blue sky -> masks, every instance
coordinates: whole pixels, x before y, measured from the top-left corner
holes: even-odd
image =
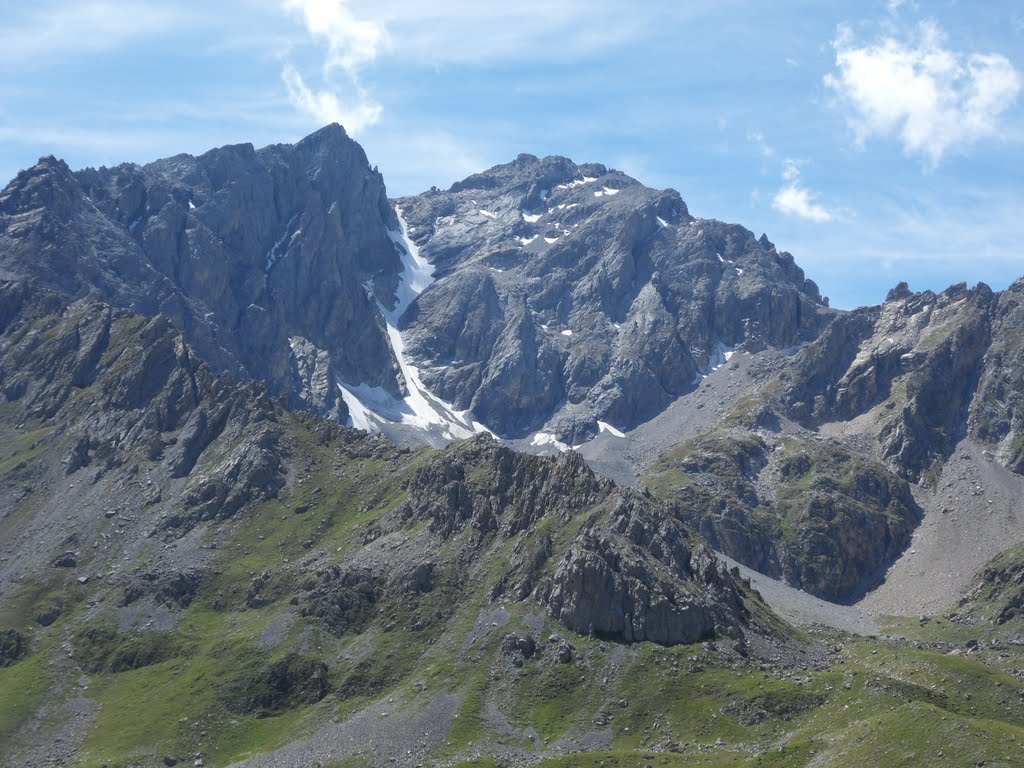
[[[619,168],[651,186],[678,188],[695,215],[738,222],[789,250],[837,307],[876,303],[901,278],[917,290],[983,280],[999,290],[1024,272],[1019,233],[1024,205],[1024,7],[1016,2],[789,0],[698,0],[636,4],[598,0],[525,0],[501,4],[478,0],[227,0],[209,4],[131,0],[0,0],[0,175],[6,180],[45,153],[65,158],[73,167],[140,161],[237,142],[293,142],[330,120],[338,120],[361,142],[396,196],[440,187],[521,153],[558,154]]]

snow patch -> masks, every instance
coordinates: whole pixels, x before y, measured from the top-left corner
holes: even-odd
[[[528,223],[535,223],[540,220],[543,214],[530,214],[524,211],[521,214],[524,221]]]
[[[742,275],[744,271],[743,269],[736,267],[734,267],[738,275]]]
[[[401,230],[388,233],[400,256],[403,265],[393,307],[390,311],[378,302],[378,306],[384,317],[389,340],[406,385],[407,393],[404,398],[397,399],[379,387],[373,387],[363,384],[352,386],[339,381],[338,385],[350,412],[351,426],[369,431],[379,431],[380,425],[387,422],[404,424],[427,430],[433,428],[438,429],[447,439],[458,439],[489,430],[469,417],[466,412],[458,412],[449,404],[431,394],[422,383],[418,369],[406,359],[404,342],[398,329],[398,320],[415,298],[433,282],[433,267],[420,253],[418,248],[408,236],[408,229],[400,209],[395,208]]]
[[[190,210],[194,210],[196,207],[192,200],[188,200],[188,205]]]
[[[584,176],[582,179],[578,179],[566,184],[557,185],[555,189],[570,189],[585,184],[597,181],[597,177],[588,177]]]
[[[657,216],[657,223],[659,224],[660,228],[665,228],[669,227],[669,224],[664,219],[659,216],[658,218]]]
[[[552,446],[560,452],[565,452],[571,450],[577,450],[580,446],[571,446],[557,439],[557,437],[549,433],[539,432],[534,434],[530,444],[535,447],[548,446]]]
[[[367,432],[377,432],[384,420],[377,416],[376,410],[386,411],[393,406],[394,400],[382,387],[373,387],[363,384],[352,387],[339,383],[340,393],[349,411],[348,425]]]
[[[269,273],[272,268],[287,252],[287,248],[281,250],[287,240],[289,244],[301,231],[301,229],[292,234],[291,230],[295,222],[298,218],[300,214],[295,214],[288,222],[286,226],[284,235],[276,242],[267,255],[265,273]]]
[[[545,236],[545,239],[544,237],[545,242],[549,244],[553,244],[558,241],[557,237],[553,238]]]
[[[716,256],[720,262],[724,263],[727,261],[718,253],[716,253]]]
[[[719,341],[713,349],[706,370],[706,374],[709,374],[725,365],[731,358],[735,352],[734,347],[730,347]]]
[[[607,423],[602,421],[597,421],[600,432],[608,432],[612,435],[619,438],[624,438],[626,434]]]
[[[561,335],[565,336],[570,337],[573,335],[573,331],[568,329],[560,331]]]
[[[497,215],[492,212],[483,209],[479,209],[478,212],[479,214],[492,219],[497,219]]]
[[[604,193],[609,196],[613,196],[622,190],[618,189],[613,189],[606,186],[602,188]]]
[[[538,238],[537,234],[528,238],[522,237],[519,238],[520,243],[524,246],[526,246],[530,244]]]

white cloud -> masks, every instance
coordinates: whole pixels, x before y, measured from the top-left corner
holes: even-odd
[[[290,102],[296,108],[321,124],[336,122],[344,126],[349,133],[355,134],[378,122],[382,111],[381,105],[370,99],[357,84],[352,84],[356,97],[350,101],[343,100],[337,83],[320,90],[312,90],[295,68],[287,64],[282,73],[282,78],[287,88]]]
[[[799,165],[795,160],[787,159],[784,164],[783,171],[783,178],[784,184],[775,195],[772,202],[772,207],[783,214],[790,215],[815,222],[827,222],[833,220],[836,214],[819,203],[815,202],[817,194],[801,185]]]
[[[361,68],[374,61],[387,39],[385,28],[374,21],[356,18],[348,7],[347,0],[282,0],[285,12],[301,14],[307,32],[313,40],[326,43],[327,49],[322,68],[322,87],[313,90],[292,63],[285,66],[281,74],[293,106],[320,123],[339,122],[353,135],[378,122],[383,107],[368,96],[359,79]]]
[[[935,23],[921,23],[912,42],[888,36],[873,44],[858,46],[849,27],[841,27],[835,43],[837,73],[826,75],[825,84],[835,92],[841,105],[849,110],[848,120],[861,146],[874,136],[898,136],[906,153],[923,155],[933,167],[952,149],[966,146],[985,138],[999,137],[999,117],[1015,103],[1021,89],[1021,77],[1009,59],[998,53],[968,55],[945,48],[944,34]]]
[[[338,68],[350,75],[355,74],[359,68],[373,61],[386,40],[386,32],[383,26],[373,21],[356,18],[348,7],[347,0],[284,0],[284,9],[289,12],[300,12],[310,35],[327,43],[328,53],[325,63],[325,72]]]

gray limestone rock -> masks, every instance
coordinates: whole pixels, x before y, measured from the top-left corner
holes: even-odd
[[[521,155],[513,162],[465,179],[446,192],[434,191],[396,201],[422,254],[436,267],[436,279],[402,318],[408,353],[421,366],[422,381],[436,393],[501,435],[520,436],[544,428],[569,444],[580,443],[597,433],[597,419],[627,429],[653,416],[693,387],[700,373],[720,358],[722,351],[740,344],[786,347],[815,336],[824,324],[825,302],[788,255],[741,227],[692,217],[677,192],[650,190],[622,173],[597,165],[576,165],[564,158]]]
[[[388,232],[398,226],[379,173],[370,167],[361,148],[333,124],[294,145],[274,145],[257,151],[250,145],[225,146],[198,157],[180,155],[143,166],[129,165],[72,172],[64,163],[49,156],[16,177],[0,194],[0,277],[31,278],[72,298],[90,295],[146,315],[164,313],[206,361],[237,376],[264,379],[274,394],[290,394],[293,404],[344,419],[345,406],[323,381],[329,375],[384,388],[397,395],[402,389],[380,315],[364,284],[372,280],[384,296],[394,290],[401,262]],[[289,339],[298,336],[317,349],[317,361],[297,360]],[[88,345],[79,364],[89,367]]]
[[[646,640],[666,645],[690,643],[738,632],[744,613],[740,593],[723,567],[703,547],[692,548],[682,528],[646,497],[627,491],[615,499],[615,508],[606,520],[590,520],[578,534],[549,579],[537,589],[538,599],[547,604],[552,615],[571,631],[631,642]]]

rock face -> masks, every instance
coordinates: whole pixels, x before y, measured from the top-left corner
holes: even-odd
[[[988,563],[977,575],[971,589],[961,600],[955,612],[975,623],[981,621],[1001,625],[1024,615],[1024,545],[1018,543]]]
[[[27,653],[27,645],[23,636],[15,630],[4,630],[0,632],[0,668],[4,667],[11,666],[20,660]]]
[[[16,177],[0,195],[0,278],[30,278],[73,299],[89,295],[145,315],[164,314],[206,361],[237,376],[266,380],[273,394],[289,394],[293,403],[341,419],[347,414],[332,378],[378,386],[396,395],[401,389],[383,323],[363,284],[373,280],[383,297],[393,293],[401,263],[388,232],[398,227],[380,175],[370,167],[361,148],[333,124],[292,146],[275,145],[257,151],[250,145],[227,146],[196,157],[181,155],[144,166],[130,165],[73,172],[61,161],[48,157]]]
[[[468,548],[465,558],[492,540],[516,540],[510,564],[490,591],[491,599],[532,597],[546,607],[552,616],[572,631],[629,642],[648,640],[667,645],[695,642],[717,636],[740,636],[748,618],[737,583],[701,544],[694,543],[676,520],[677,512],[650,497],[597,478],[574,451],[555,458],[540,458],[517,453],[483,436],[445,454],[418,470],[409,486],[409,497],[394,513],[405,527],[426,519],[432,535]],[[566,536],[581,518],[585,521],[568,540]],[[558,553],[555,542],[563,542],[564,551]]]
[[[437,279],[404,316],[408,352],[421,366],[421,378],[432,391],[499,433],[518,436],[543,428],[571,445],[597,434],[599,419],[626,429],[650,417],[691,388],[697,375],[720,360],[723,350],[740,344],[788,347],[819,332],[825,303],[788,254],[740,227],[692,217],[677,192],[649,190],[624,174],[596,165],[576,165],[564,158],[522,155],[513,162],[470,177],[445,192],[435,191],[396,201],[423,256],[435,266]]]
[[[650,418],[681,396],[734,345],[787,347],[814,337],[825,323],[825,301],[789,255],[741,227],[693,218],[677,192],[652,190],[606,167],[525,155],[451,187],[396,201],[436,280],[408,306],[423,285],[410,286],[397,217],[380,178],[358,145],[332,124],[292,146],[227,146],[196,157],[181,155],[147,164],[74,171],[50,156],[20,174],[0,194],[0,278],[35,281],[72,299],[90,296],[146,316],[164,314],[212,369],[267,382],[271,395],[287,395],[291,406],[343,421],[350,415],[337,383],[405,440],[417,440],[407,396],[437,397],[468,418],[504,436],[521,437],[543,429],[562,442],[576,445],[599,433],[598,420],[626,429]],[[404,367],[403,345],[419,372]],[[437,442],[438,435],[423,434],[419,442]],[[403,328],[399,340],[387,323]]]
[[[860,456],[838,443],[722,430],[695,440],[661,457],[648,473],[647,483],[680,503],[682,520],[700,531],[712,546],[746,565],[828,600],[846,602],[856,599],[877,582],[884,568],[905,549],[922,515],[908,484],[878,461]]]
[[[846,422],[873,411],[877,414],[875,433],[882,455],[897,472],[918,481],[933,464],[945,460],[960,438],[968,435],[993,447],[997,459],[1014,471],[1022,472],[1022,410],[1024,383],[1021,375],[1024,282],[1018,281],[998,295],[983,284],[971,289],[960,283],[941,293],[911,293],[904,283],[892,291],[883,305],[838,316],[816,341],[803,350],[779,379],[778,410],[812,429],[831,422]]]
[[[716,636],[740,635],[744,609],[739,591],[723,567],[703,546],[692,549],[682,528],[646,497],[629,493],[616,499],[614,509],[606,520],[589,519],[547,581],[538,588],[538,597],[546,602],[552,615],[571,631],[633,642],[645,640],[667,645],[698,642]]]
[[[970,433],[980,441],[994,446],[997,459],[1017,474],[1024,474],[1024,279],[1020,279],[999,295],[994,306],[991,333],[991,343],[985,353],[981,372],[970,408],[968,426]]]
[[[67,447],[62,469],[65,478],[81,473],[94,485],[110,471],[130,469],[141,457],[157,463],[170,482],[179,478],[176,512],[161,523],[167,526],[192,526],[198,521],[229,517],[247,503],[272,497],[284,483],[278,414],[262,383],[237,387],[227,376],[215,377],[165,317],[145,318],[102,304],[82,300],[53,314],[60,298],[48,290],[0,282],[0,305],[17,310],[8,313],[0,338],[0,390],[16,418],[23,422],[60,420],[60,442]],[[160,487],[149,479],[138,503],[149,506],[162,500]],[[70,568],[78,564],[73,553],[59,556]]]
[[[531,529],[543,516],[566,521],[580,512],[593,506],[611,492],[612,483],[597,478],[577,453],[567,453],[554,461],[520,454],[496,443],[485,436],[474,440],[457,451],[440,457],[417,471],[409,485],[409,496],[397,513],[409,519],[429,519],[429,530],[446,539],[468,527],[480,533],[497,532],[506,537]]]

